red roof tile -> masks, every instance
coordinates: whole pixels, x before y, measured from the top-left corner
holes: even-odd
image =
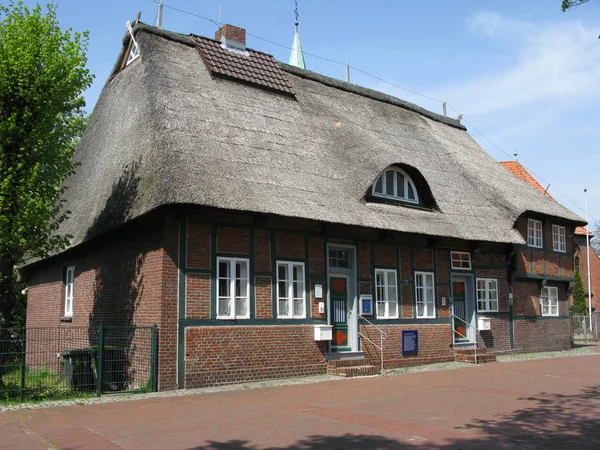
[[[576,227],[575,232],[576,235],[581,235],[585,236],[587,233],[589,236],[593,236],[593,233],[589,231],[584,227]]]
[[[245,53],[230,51],[222,47],[220,42],[199,36],[192,35],[198,45],[198,49],[209,70],[215,75],[237,80],[280,92],[289,95],[295,95],[291,85],[276,61],[271,55],[249,49]]]
[[[545,195],[550,198],[553,198],[533,176],[527,171],[523,165],[516,161],[504,161],[499,163],[515,175],[528,183],[537,190]],[[576,227],[575,232],[576,235],[581,235],[585,236],[586,233],[593,237],[593,233],[588,231],[583,227]]]
[[[533,176],[526,170],[524,166],[517,161],[504,161],[499,163],[510,171],[516,176],[520,178],[525,181],[541,193],[545,195],[550,198],[553,198]]]

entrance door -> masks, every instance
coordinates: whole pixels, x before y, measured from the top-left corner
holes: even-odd
[[[454,343],[466,343],[473,342],[474,335],[472,325],[474,310],[474,302],[470,295],[469,283],[472,279],[465,277],[453,277],[452,282],[452,301],[453,323],[453,337]]]
[[[340,274],[329,277],[330,294],[331,316],[331,322],[333,326],[333,335],[331,343],[331,351],[338,352],[351,351],[352,345],[350,337],[349,322],[348,320],[349,304],[348,276]]]

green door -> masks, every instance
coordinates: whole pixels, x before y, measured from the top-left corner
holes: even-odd
[[[348,281],[347,277],[341,276],[333,276],[329,278],[330,284],[331,321],[333,328],[333,333],[331,347],[331,352],[351,351],[351,345],[349,341],[348,318]]]
[[[467,322],[467,307],[466,282],[462,281],[453,281],[452,286],[453,312],[454,316],[453,320],[454,342],[460,343],[469,341],[468,337],[469,333]]]

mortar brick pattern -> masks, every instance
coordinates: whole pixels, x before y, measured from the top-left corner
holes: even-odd
[[[271,255],[270,232],[267,230],[255,230],[254,235],[254,256],[255,272],[271,272]]]
[[[191,220],[189,220],[187,224],[187,242],[186,263],[188,268],[197,268],[210,269],[211,265],[211,226]]]
[[[185,340],[186,355],[185,360],[186,367],[185,388],[191,388],[222,385],[284,377],[322,374],[326,374],[326,364],[322,356],[326,350],[326,342],[315,342],[313,336],[313,327],[309,325],[287,326],[250,326],[192,327],[186,329]]]
[[[262,276],[255,276],[255,287],[256,291],[255,295],[256,307],[255,312],[257,318],[273,318],[272,280],[272,277]]]
[[[249,255],[249,239],[250,233],[249,229],[245,228],[222,227],[218,227],[217,232],[217,252],[222,253],[237,253],[245,255]]]
[[[210,284],[211,282],[209,274],[202,274],[188,273],[186,276],[186,318],[191,319],[207,319],[211,317],[210,304]]]
[[[278,232],[276,235],[276,256],[283,259],[288,258],[301,259],[305,259],[305,235],[298,233],[290,233]]]

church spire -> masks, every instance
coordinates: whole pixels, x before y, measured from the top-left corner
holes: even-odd
[[[298,67],[302,69],[306,69],[304,57],[300,40],[298,26],[299,24],[298,17],[299,19],[297,0],[295,0],[295,11],[294,9],[296,19],[295,24],[295,32],[289,62],[289,64]]]

